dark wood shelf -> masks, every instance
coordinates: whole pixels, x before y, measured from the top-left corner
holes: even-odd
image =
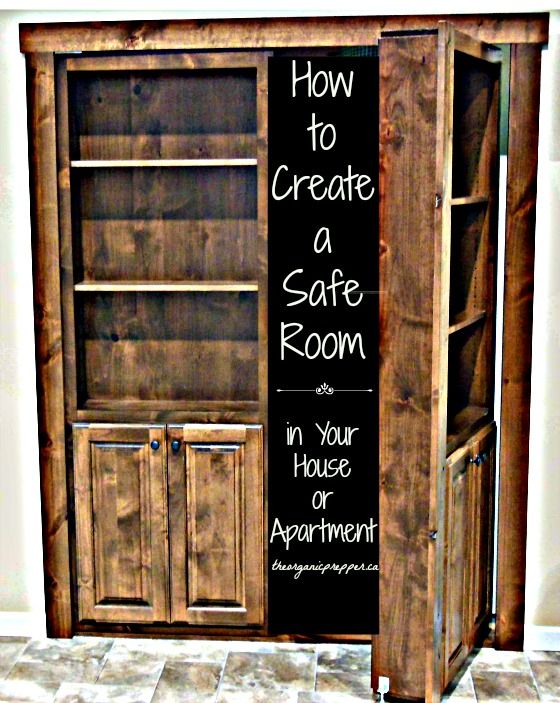
[[[142,281],[82,281],[74,286],[74,290],[78,292],[203,292],[258,292],[258,280],[240,281],[227,280],[221,281],[154,281],[144,280]]]
[[[471,405],[464,408],[453,417],[448,419],[447,434],[447,456],[455,450],[471,437],[474,431],[489,414],[489,408]]]
[[[486,318],[486,311],[483,310],[469,315],[459,315],[452,324],[449,325],[448,334],[450,336],[462,330],[475,325]]]
[[[97,160],[71,160],[70,165],[74,168],[112,168],[116,167],[125,168],[130,168],[147,167],[151,168],[174,167],[238,167],[257,166],[257,158],[193,158],[191,159],[119,159]]]
[[[113,413],[124,412],[156,411],[181,412],[229,412],[252,411],[258,410],[259,403],[255,400],[153,400],[125,399],[101,399],[91,398],[84,402],[82,409],[78,410],[78,418],[82,419],[87,416],[87,411],[105,411]]]

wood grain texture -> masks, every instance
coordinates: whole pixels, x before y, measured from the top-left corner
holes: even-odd
[[[257,219],[224,219],[82,219],[81,224],[81,235],[82,267],[84,279],[89,281],[104,280],[171,280],[182,282],[202,280],[212,281],[229,280],[245,281],[257,279],[258,273]]]
[[[235,400],[258,400],[258,358],[257,295],[253,292],[192,292],[95,292],[81,293],[78,300],[83,326],[81,333],[84,349],[82,387],[82,395],[85,400]]]
[[[166,444],[164,426],[119,425],[74,425],[74,472],[77,562],[78,616],[80,620],[123,622],[155,622],[168,621],[167,573]]]
[[[471,451],[470,445],[465,445],[450,456],[447,463],[445,538],[444,607],[443,632],[444,652],[444,686],[453,679],[469,654],[468,630],[469,604],[469,589],[472,576],[471,571],[471,564],[469,560],[472,510],[470,509],[469,478]]]
[[[263,593],[263,495],[262,426],[222,425],[191,425],[170,426],[168,434],[170,443],[169,458],[171,566],[172,621],[201,625],[262,625],[264,612]],[[173,449],[173,441],[179,444]]]
[[[527,493],[529,446],[531,356],[534,261],[534,247],[541,53],[539,47],[512,46],[511,58],[505,266],[501,434],[500,467],[507,467],[500,477],[497,595],[496,646],[502,649],[523,649],[526,529]]]
[[[381,239],[380,288],[385,292],[380,301],[380,533],[380,634],[374,638],[374,689],[377,675],[389,676],[393,694],[407,698],[423,698],[425,694],[428,612],[428,549],[430,525],[430,491],[432,451],[432,416],[434,400],[432,394],[434,292],[435,263],[434,208],[436,188],[437,35],[380,39],[380,235]],[[407,474],[406,491],[401,480],[404,466]],[[416,246],[409,246],[412,237]]]
[[[86,134],[78,137],[74,155],[78,158],[88,161],[123,159],[251,159],[256,153],[256,134],[215,134],[148,134],[134,135],[117,133],[119,134]]]
[[[228,48],[251,49],[297,46],[345,46],[370,45],[376,42],[382,31],[436,28],[439,20],[448,19],[463,31],[482,41],[492,43],[546,43],[548,39],[548,13],[531,14],[481,15],[350,17],[277,18],[263,19],[148,21],[120,22],[25,24],[20,25],[20,48],[23,53],[42,51],[96,51],[190,49],[219,49]]]
[[[41,494],[43,510],[43,558],[44,562],[47,632],[50,637],[70,637],[72,628],[65,450],[64,395],[60,276],[58,263],[59,249],[57,194],[55,114],[55,75],[52,55],[37,54],[27,58],[27,76],[30,147],[29,157],[30,173],[35,325],[41,483]]]
[[[469,533],[472,541],[471,557],[471,580],[469,586],[469,616],[467,640],[470,648],[481,645],[488,632],[488,626],[492,613],[494,522],[494,495],[496,464],[496,427],[494,423],[480,430],[473,438],[472,452],[476,461],[471,465],[470,480],[470,508],[471,512]]]

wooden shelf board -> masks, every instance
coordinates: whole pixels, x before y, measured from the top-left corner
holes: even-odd
[[[78,292],[183,292],[258,292],[258,280],[240,281],[227,280],[221,281],[206,281],[82,281],[74,286],[74,290]]]
[[[448,419],[447,436],[447,456],[467,440],[478,426],[489,414],[489,409],[486,407],[472,405],[464,408],[453,417]]]
[[[126,411],[154,411],[217,412],[226,412],[249,411],[258,409],[259,403],[255,400],[169,400],[109,399],[90,398],[84,402],[82,408],[79,412],[83,415],[85,411],[107,411],[111,412]]]
[[[475,195],[473,196],[467,196],[457,197],[451,198],[451,206],[459,206],[475,204],[484,204],[488,203],[490,199],[488,195]]]
[[[472,326],[476,324],[482,320],[486,317],[486,311],[479,311],[477,313],[462,317],[448,327],[448,335],[451,335],[462,330]]]
[[[121,167],[125,168],[148,167],[152,168],[171,167],[236,167],[257,166],[257,158],[225,158],[223,159],[125,159],[119,160],[115,159],[107,160],[72,160],[70,163],[73,168],[106,168]]]

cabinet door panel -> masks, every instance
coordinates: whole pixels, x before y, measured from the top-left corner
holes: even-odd
[[[124,622],[144,622],[163,621],[167,619],[166,577],[167,571],[165,484],[165,430],[162,426],[74,425],[74,463],[78,596],[78,614],[80,620]],[[160,443],[156,450],[149,444],[155,442]]]
[[[187,425],[168,429],[171,447],[169,452],[172,619],[195,624],[232,625],[259,624],[263,622],[263,575],[262,536],[263,524],[262,501],[262,428],[237,425]]]
[[[467,447],[452,454],[448,462],[447,471],[446,519],[445,573],[444,640],[446,682],[452,678],[461,665],[468,653],[468,647],[465,636],[465,626],[468,608],[466,598],[470,574],[468,558],[469,538],[469,491],[468,470],[470,463],[470,453]]]
[[[492,426],[481,431],[476,438],[476,443],[473,447],[474,461],[471,472],[471,488],[472,530],[473,546],[471,558],[472,567],[471,592],[470,596],[469,645],[474,646],[483,635],[491,612],[493,541],[493,500],[495,465],[495,430]]]

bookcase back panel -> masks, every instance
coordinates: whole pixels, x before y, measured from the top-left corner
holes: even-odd
[[[183,168],[169,167],[81,169],[72,186],[79,191],[80,216],[84,219],[92,220],[153,219],[174,220],[197,219],[257,219],[256,196],[256,169],[250,166],[233,168],[223,167],[199,167]]]
[[[496,165],[495,161],[497,145],[496,130],[499,100],[497,100],[499,68],[494,65],[459,52],[455,52],[455,85],[460,88],[454,92],[453,119],[453,157],[452,180],[454,197],[481,195],[487,195],[495,185]]]
[[[220,70],[213,69],[192,71],[140,71],[80,72],[72,74],[69,81],[69,99],[72,114],[71,127],[72,136],[71,156],[75,159],[172,158],[215,158],[256,156],[256,71],[252,69]]]
[[[463,316],[485,310],[488,304],[489,285],[488,276],[489,255],[488,238],[488,227],[489,211],[487,203],[477,203],[452,209],[452,232],[451,241],[450,276],[452,283],[450,287],[449,318],[451,325]]]
[[[257,224],[255,220],[247,219],[132,220],[98,220],[82,220],[82,260],[83,278],[87,280],[183,280],[252,280],[258,278],[257,255]]]
[[[81,346],[81,379],[80,386],[82,401],[93,400],[258,400],[257,370],[258,358],[257,315],[257,295],[253,293],[176,293],[98,292],[81,294],[77,296]]]

